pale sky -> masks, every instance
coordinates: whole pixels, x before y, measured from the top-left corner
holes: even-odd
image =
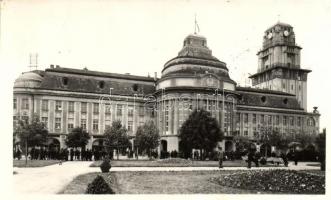
[[[212,51],[214,56],[227,63],[231,78],[243,86],[248,83],[248,73],[254,74],[257,70],[257,58],[256,54],[262,46],[262,38],[265,30],[278,21],[291,24],[296,35],[296,43],[303,48],[301,52],[301,67],[312,70],[308,77],[308,110],[311,111],[313,106],[318,106],[321,114],[320,128],[331,129],[330,118],[331,110],[329,100],[331,96],[328,84],[330,75],[331,19],[331,0],[289,0],[285,1],[269,0],[254,1],[234,0],[204,1],[131,1],[127,0],[117,1],[92,0],[88,1],[48,0],[2,0],[1,9],[1,58],[0,62],[2,70],[5,101],[11,104],[13,82],[21,72],[29,71],[29,53],[38,53],[39,70],[43,70],[51,64],[58,64],[64,67],[75,68],[82,68],[86,67],[90,70],[119,73],[130,73],[136,75],[144,75],[158,73],[159,78],[164,63],[177,55],[182,46],[185,37],[194,32],[194,17],[196,13],[201,34],[207,38],[207,44]]]

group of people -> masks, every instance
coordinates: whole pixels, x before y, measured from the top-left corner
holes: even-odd
[[[251,168],[252,162],[254,163],[256,167],[259,167],[259,163],[261,158],[261,154],[260,151],[256,151],[255,149],[252,149],[248,151],[247,156],[247,167],[250,168]],[[217,157],[218,159],[219,164],[219,168],[223,168],[224,153],[222,149],[222,147],[218,147]],[[283,160],[284,166],[288,167],[288,155],[281,151],[279,157]],[[298,161],[298,160],[296,155],[293,155],[294,159],[294,164],[297,165]]]
[[[49,148],[49,149],[42,147],[38,148],[32,147],[28,153],[28,158],[32,160],[50,160],[79,161],[85,161],[100,160],[104,159],[107,155],[107,153],[105,150],[93,149],[95,150],[90,149],[68,148],[60,148],[62,149],[56,148]],[[18,148],[13,151],[13,155],[14,159],[20,160],[22,157],[22,152],[23,151]]]

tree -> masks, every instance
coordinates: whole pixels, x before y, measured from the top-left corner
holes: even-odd
[[[159,141],[160,137],[159,132],[153,121],[147,121],[143,126],[139,126],[136,133],[136,137],[135,140],[140,149],[140,150],[145,151],[147,152],[149,157],[151,157],[151,150],[156,148],[159,144]]]
[[[293,141],[298,142],[301,144],[302,148],[304,148],[311,144],[315,141],[315,135],[311,135],[307,133],[303,132],[305,133],[299,133],[295,134],[294,139],[293,137]]]
[[[73,129],[72,130],[68,135],[65,142],[67,146],[76,148],[79,147],[84,148],[87,144],[90,137],[88,132],[87,132],[81,127],[77,127]]]
[[[35,114],[34,114],[31,121],[25,120],[20,120],[18,121],[18,125],[14,132],[14,137],[19,139],[20,143],[20,145],[25,146],[25,160],[26,160],[25,164],[27,164],[28,148],[31,146],[39,146],[45,143],[47,139],[48,133],[48,131],[44,123],[40,122],[39,116]]]
[[[130,146],[131,146],[128,135],[127,134],[127,130],[126,128],[122,126],[121,121],[118,120],[113,122],[111,127],[106,129],[104,134],[106,139],[106,145],[112,148],[116,148],[117,155],[117,159],[119,159],[119,149],[124,147],[126,148]]]
[[[325,150],[326,142],[326,129],[323,129],[323,132],[319,134],[316,138],[315,142],[318,147],[319,155],[319,160],[321,163],[321,170],[324,171],[325,171],[325,156],[326,148]]]
[[[200,155],[202,155],[202,150],[205,150],[209,152],[216,146],[217,142],[223,140],[223,134],[220,130],[218,123],[215,118],[212,117],[210,113],[204,110],[199,110],[201,111],[194,110],[189,117],[183,124],[181,128],[179,137],[183,146],[183,148],[187,150],[191,150],[192,148],[200,150]]]

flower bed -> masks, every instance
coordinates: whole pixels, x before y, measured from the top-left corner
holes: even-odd
[[[225,175],[215,180],[221,185],[236,188],[246,189],[250,190],[267,191],[278,193],[311,194],[325,194],[325,176],[320,176],[292,170],[280,170],[264,170],[244,171],[229,175]]]

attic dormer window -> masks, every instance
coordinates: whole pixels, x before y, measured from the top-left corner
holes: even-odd
[[[63,77],[62,80],[63,85],[67,86],[68,84],[68,78],[67,77]]]
[[[98,85],[100,89],[103,89],[105,84],[105,82],[103,81],[99,81]]]
[[[266,101],[266,96],[262,96],[261,99],[261,100],[264,104]]]
[[[288,99],[286,97],[283,101],[284,104],[286,105],[288,103]]]

